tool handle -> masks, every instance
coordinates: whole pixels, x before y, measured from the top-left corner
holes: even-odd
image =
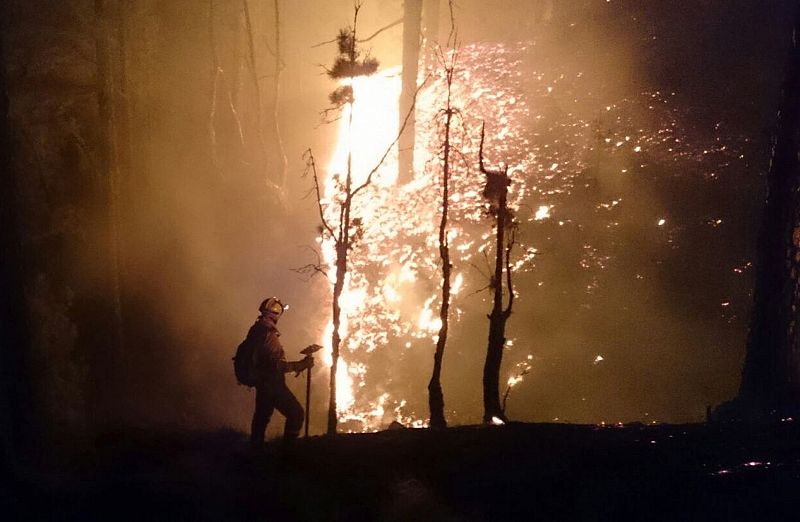
[[[310,398],[311,378],[310,374],[311,368],[309,368],[305,371],[307,372],[306,389],[305,419],[304,428],[304,437],[307,438],[309,433],[310,407]]]

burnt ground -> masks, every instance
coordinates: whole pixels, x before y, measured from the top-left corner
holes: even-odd
[[[558,424],[511,424],[503,427],[467,426],[438,431],[411,429],[300,440],[289,453],[277,442],[269,443],[264,453],[249,453],[244,434],[229,430],[213,432],[108,435],[97,443],[96,451],[69,470],[56,473],[19,472],[0,498],[0,509],[17,519],[140,520],[599,520],[798,520],[800,513],[800,421],[757,425],[674,425],[607,427]]]

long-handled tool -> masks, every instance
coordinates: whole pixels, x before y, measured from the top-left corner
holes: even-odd
[[[304,437],[308,437],[309,430],[310,408],[311,378],[311,367],[306,370],[307,375],[306,384],[305,420],[304,427]],[[314,353],[322,349],[323,347],[316,344],[312,344],[299,352],[307,357],[312,357]]]

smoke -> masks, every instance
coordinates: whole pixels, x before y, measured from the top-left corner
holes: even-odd
[[[509,415],[522,420],[565,420],[583,422],[642,420],[680,421],[701,419],[708,404],[722,401],[735,391],[746,326],[747,284],[732,283],[732,269],[748,257],[751,240],[726,231],[728,222],[741,223],[754,216],[755,199],[738,211],[729,205],[741,197],[720,195],[750,190],[753,172],[738,156],[753,149],[724,122],[736,113],[708,115],[698,89],[681,93],[663,74],[671,69],[642,62],[662,35],[645,22],[651,6],[610,6],[576,2],[573,8],[555,6],[549,17],[527,16],[532,5],[510,7],[490,23],[475,5],[459,5],[457,21],[469,77],[462,77],[465,92],[481,84],[497,91],[462,110],[488,120],[512,95],[527,103],[527,113],[512,115],[519,135],[491,142],[495,158],[518,168],[521,218],[540,205],[552,205],[550,219],[523,222],[521,241],[542,253],[517,276],[518,304],[509,326],[504,373],[531,354],[533,368],[509,395]],[[252,87],[247,82],[247,60],[225,70],[240,99],[239,114],[220,119],[217,134],[231,150],[219,152],[229,162],[216,169],[208,153],[209,59],[202,11],[180,12],[162,31],[161,55],[140,70],[151,84],[151,121],[143,160],[148,182],[131,216],[139,266],[126,283],[141,291],[162,334],[145,336],[150,359],[181,376],[173,384],[153,383],[148,397],[179,396],[181,422],[246,426],[252,398],[232,385],[228,358],[253,318],[259,299],[274,293],[292,305],[281,324],[290,359],[301,346],[320,339],[329,315],[329,290],[323,278],[308,282],[289,270],[314,261],[316,214],[313,199],[300,199],[311,182],[300,178],[300,152],[310,145],[321,158],[331,154],[337,126],[318,124],[330,85],[316,64],[329,62],[331,49],[311,46],[330,39],[351,17],[347,4],[307,10],[285,5],[283,96],[278,110],[289,166],[284,201],[277,200],[262,179],[270,174],[258,164]],[[481,409],[480,387],[488,308],[485,294],[459,297],[460,312],[446,356],[443,380],[447,409],[455,423],[475,422]],[[431,355],[422,342],[407,351],[398,338],[384,350],[362,357],[355,351],[348,362],[365,364],[356,407],[372,408],[385,393],[405,402],[402,412],[418,419],[427,417],[425,388]],[[230,62],[247,53],[246,35],[225,35],[237,8],[218,11],[217,45]],[[395,27],[376,39],[373,52],[386,68],[400,61],[393,41],[402,33]],[[362,35],[371,33],[402,13],[385,7],[371,11],[368,4],[362,12]],[[327,399],[327,376],[320,370],[314,379],[314,425],[320,430]],[[252,12],[256,32],[268,41],[270,13]],[[482,286],[475,270],[465,266],[467,295]],[[734,301],[740,312],[732,321],[720,303]],[[232,138],[239,124],[245,128],[245,139]],[[204,85],[201,93],[185,94],[192,85]],[[224,96],[216,109],[223,113]]]
[[[521,421],[700,421],[707,405],[729,398],[737,388],[750,304],[750,262],[753,257],[770,127],[778,93],[790,2],[691,2],[681,10],[657,1],[575,0],[482,3],[464,0],[455,11],[463,61],[456,85],[465,100],[464,154],[474,156],[480,119],[486,119],[488,160],[511,165],[516,211],[521,223],[516,282],[519,295],[508,328],[501,384],[530,356],[531,369],[509,394],[508,415]],[[320,341],[330,318],[330,287],[322,275],[309,280],[291,270],[316,261],[318,213],[301,156],[310,147],[324,166],[334,155],[338,125],[321,123],[331,84],[320,65],[331,62],[335,32],[352,22],[352,2],[279,2],[281,78],[274,107],[275,11],[270,3],[249,3],[252,34],[247,30],[242,2],[138,1],[121,17],[125,61],[119,85],[127,112],[118,114],[123,137],[119,224],[122,344],[110,346],[111,291],[103,286],[111,260],[106,251],[109,213],[92,161],[98,148],[97,106],[83,90],[50,85],[53,76],[93,87],[93,11],[88,2],[70,2],[46,20],[81,35],[66,43],[34,40],[37,4],[15,3],[10,11],[14,45],[6,46],[11,114],[26,147],[17,162],[20,216],[31,263],[25,286],[36,355],[44,384],[58,382],[42,400],[74,424],[105,415],[111,422],[247,429],[254,395],[235,385],[230,359],[266,296],[275,295],[291,305],[280,324],[290,360],[307,344]],[[365,385],[356,391],[357,407],[371,408],[383,399],[384,417],[425,418],[433,345],[429,338],[407,338],[437,281],[436,265],[424,265],[426,282],[409,287],[394,331],[387,332],[385,349],[349,354]],[[481,255],[466,249],[455,270],[464,277],[445,357],[442,381],[450,423],[478,422],[482,410],[481,381],[489,312]],[[476,242],[489,230],[480,213],[480,180],[466,167],[459,189],[466,195],[455,219]],[[368,36],[402,17],[402,2],[367,2],[361,12],[360,34]],[[401,64],[402,26],[393,26],[366,43],[384,70]],[[321,432],[327,404],[327,374],[319,365],[312,381],[312,432]],[[418,120],[424,143],[436,143],[431,128],[438,84],[421,93],[430,113]],[[439,33],[427,35],[426,46],[447,40],[447,5],[439,3]],[[408,218],[420,232],[436,207]],[[407,192],[408,212],[425,194]],[[302,382],[289,376],[290,385],[302,399]],[[107,368],[114,384],[98,386]],[[548,206],[548,217],[535,219],[541,206]],[[58,124],[41,122],[53,113]],[[394,258],[388,272],[403,265]]]

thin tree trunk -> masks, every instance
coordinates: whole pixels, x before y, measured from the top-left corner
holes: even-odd
[[[242,0],[244,13],[248,58],[250,75],[255,103],[255,118],[256,134],[258,142],[258,150],[257,159],[264,168],[269,168],[267,161],[268,157],[264,135],[264,131],[262,123],[263,119],[263,107],[260,83],[258,77],[255,46],[253,30],[248,0]],[[270,176],[265,175],[266,181],[274,183]]]
[[[279,0],[273,0],[275,25],[274,56],[275,61],[273,89],[271,102],[272,108],[272,120],[273,132],[275,136],[278,158],[276,183],[280,188],[284,187],[288,165],[288,161],[285,153],[279,121],[280,82],[282,72],[284,67],[281,55],[281,26]]]
[[[95,0],[96,17],[100,28],[97,40],[97,90],[103,150],[100,155],[99,167],[106,180],[109,231],[110,273],[113,309],[113,328],[114,338],[110,346],[118,355],[121,351],[122,331],[121,290],[120,277],[120,246],[119,233],[120,211],[120,157],[121,153],[119,139],[120,131],[118,104],[118,90],[122,89],[122,85],[118,83],[120,60],[124,55],[124,50],[120,49],[119,4],[110,0]]]
[[[447,339],[449,320],[449,311],[451,292],[451,277],[452,267],[450,259],[447,231],[449,204],[450,153],[450,135],[453,112],[451,104],[453,69],[452,65],[447,71],[447,86],[448,90],[446,111],[444,147],[443,154],[442,209],[439,231],[439,250],[442,263],[442,299],[440,311],[441,326],[436,344],[432,376],[428,386],[429,395],[430,425],[434,428],[445,428],[447,424],[444,414],[444,401],[441,383],[441,372],[443,357]]]
[[[489,320],[489,331],[486,356],[483,375],[484,422],[492,422],[496,417],[502,421],[507,420],[500,402],[499,378],[505,341],[505,327],[508,318],[511,314],[514,298],[509,258],[513,241],[507,240],[505,234],[513,225],[512,217],[508,209],[507,202],[508,187],[510,183],[507,166],[503,171],[489,171],[484,167],[483,158],[484,133],[482,129],[479,153],[480,169],[487,177],[487,186],[483,193],[489,200],[496,218],[495,249],[496,253],[494,273],[491,280],[491,286],[493,290],[493,305]],[[507,308],[503,309],[503,268],[507,271],[507,289],[509,297]]]
[[[492,278],[493,294],[493,307],[489,319],[489,331],[487,351],[483,375],[484,397],[484,422],[491,422],[493,417],[504,418],[499,397],[499,375],[505,341],[504,335],[506,318],[503,309],[503,272],[505,248],[505,214],[506,198],[505,193],[500,201],[500,208],[496,222],[496,254],[494,274]]]
[[[208,22],[209,43],[212,59],[212,86],[211,101],[209,113],[208,129],[211,152],[212,162],[215,168],[219,168],[220,164],[217,148],[216,127],[216,117],[217,109],[218,89],[221,71],[217,49],[215,28],[214,27],[214,4],[215,0],[209,0]]]
[[[347,258],[350,246],[351,213],[353,198],[353,189],[351,136],[348,135],[348,149],[346,170],[345,197],[340,210],[338,233],[336,240],[336,263],[337,271],[333,294],[332,362],[330,379],[329,402],[327,433],[331,435],[336,433],[338,421],[336,380],[340,350],[341,337],[339,331],[341,323],[341,311],[340,300],[347,272]],[[356,7],[353,25],[353,36],[349,56],[350,63],[356,63],[356,32],[358,11]],[[354,106],[354,100],[349,103],[348,126],[348,134],[352,132]]]
[[[420,54],[421,25],[422,9],[423,0],[404,0],[403,37],[402,80],[399,111],[401,115],[407,114],[414,107],[414,98],[417,88],[418,67]],[[415,144],[415,117],[412,113],[400,135],[398,146],[398,184],[404,184],[411,180],[413,176],[414,150]]]

